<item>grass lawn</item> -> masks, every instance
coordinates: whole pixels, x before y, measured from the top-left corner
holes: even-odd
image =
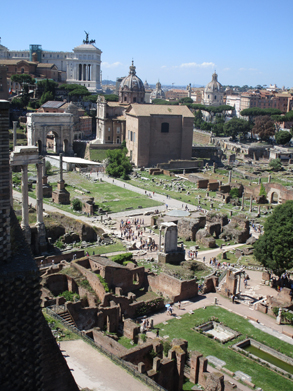
[[[117,252],[124,251],[126,250],[124,245],[119,241],[116,242],[116,243],[105,246],[95,246],[87,248],[86,251],[88,251],[89,255],[93,255],[93,252],[95,252],[95,255],[99,255],[104,254]]]
[[[90,149],[90,160],[98,162],[101,162],[106,159],[107,155],[107,150]]]
[[[217,306],[212,306],[205,309],[198,309],[192,314],[186,314],[180,320],[176,319],[168,320],[168,325],[159,324],[160,332],[161,336],[168,335],[170,341],[174,338],[183,338],[188,340],[188,350],[199,350],[205,356],[212,355],[226,362],[226,368],[233,372],[240,370],[252,377],[252,382],[266,391],[277,391],[275,390],[290,391],[293,389],[293,383],[289,380],[282,377],[266,368],[234,351],[228,348],[233,344],[246,338],[246,336],[251,337],[258,341],[267,345],[293,358],[293,353],[292,346],[278,339],[255,328],[245,319],[237,315],[231,313]],[[217,317],[219,321],[231,328],[241,333],[239,337],[225,344],[222,344],[199,333],[193,330],[194,327],[208,321],[212,316]]]
[[[132,341],[126,337],[125,336],[121,336],[120,338],[119,336],[118,342],[123,346],[128,349],[130,349],[138,345],[134,343],[131,343]]]
[[[71,201],[75,198],[82,198],[81,194],[75,190],[84,191],[89,191],[88,196],[90,197],[94,197],[96,206],[103,208],[103,210],[111,213],[115,213],[126,210],[129,208],[136,209],[140,206],[141,208],[154,207],[161,205],[161,202],[156,201],[144,195],[141,195],[126,189],[104,182],[93,182],[75,173],[66,173],[65,182],[67,183],[66,190],[70,192],[70,197]],[[58,208],[76,215],[81,215],[72,210],[71,205],[63,205],[55,204],[44,198],[44,202],[53,205]],[[50,181],[54,191],[58,183]],[[36,199],[35,190],[29,193],[30,196]]]

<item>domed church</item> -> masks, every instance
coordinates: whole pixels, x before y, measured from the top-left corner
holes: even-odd
[[[132,60],[132,64],[130,67],[129,75],[123,79],[120,85],[119,90],[119,102],[124,104],[139,103],[144,103],[145,94],[145,90],[144,85],[142,81],[136,74],[136,68]]]
[[[223,95],[224,93],[222,85],[218,81],[218,76],[216,72],[212,75],[212,80],[206,86],[204,90],[204,95],[202,103],[203,105],[212,106],[218,106],[223,105]]]

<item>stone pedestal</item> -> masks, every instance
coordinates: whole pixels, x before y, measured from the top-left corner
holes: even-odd
[[[57,188],[52,194],[52,200],[54,203],[63,204],[70,204],[70,194],[65,188],[65,184],[64,180],[62,180],[57,183]]]
[[[166,263],[178,265],[182,262],[185,261],[185,251],[180,248],[177,249],[180,251],[174,251],[169,253],[159,252],[158,253],[158,262],[161,263]]]

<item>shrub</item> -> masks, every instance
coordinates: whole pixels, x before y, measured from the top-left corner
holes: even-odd
[[[81,211],[82,209],[82,203],[79,199],[75,198],[74,200],[73,198],[72,204],[73,210],[77,211]]]
[[[147,337],[146,336],[146,335],[142,333],[142,334],[139,335],[141,340],[144,342],[146,342]]]
[[[231,198],[238,198],[239,196],[239,192],[238,188],[233,188],[230,190],[230,194]]]
[[[52,167],[52,166],[50,162],[48,161],[46,161],[45,166],[45,171],[46,175],[50,175],[52,172],[51,173]]]
[[[76,293],[74,293],[70,291],[69,292],[68,290],[63,292],[58,295],[59,297],[63,296],[64,297],[66,301],[76,301],[76,299],[79,300],[80,296]]]
[[[273,159],[269,162],[269,166],[275,171],[279,171],[282,167],[281,161],[278,157],[277,159]]]
[[[133,257],[133,254],[131,253],[123,253],[125,254],[120,254],[118,255],[113,257],[112,260],[112,261],[117,263],[121,265],[125,262],[126,262],[132,261]]]
[[[267,196],[265,188],[262,182],[260,188],[259,196],[265,196],[266,197]]]
[[[107,293],[110,291],[107,283],[103,277],[99,274],[97,274],[98,277],[105,290],[106,294]]]
[[[171,345],[169,341],[163,341],[163,351],[165,356],[168,356],[168,353],[171,348]]]

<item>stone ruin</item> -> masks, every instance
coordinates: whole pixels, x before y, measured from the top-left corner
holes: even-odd
[[[158,262],[162,263],[179,264],[185,260],[185,250],[181,247],[177,247],[178,235],[178,229],[176,224],[172,222],[165,222],[160,225],[159,243]],[[161,252],[161,232],[162,228],[165,228],[164,232],[165,236],[164,243],[164,248]]]

